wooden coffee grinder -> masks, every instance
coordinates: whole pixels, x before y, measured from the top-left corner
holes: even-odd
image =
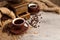
[[[28,2],[24,0],[20,0],[20,1],[21,2],[16,2],[17,0],[13,1],[8,1],[9,3],[9,7],[8,8],[10,9],[15,13],[17,17],[24,17],[22,18],[28,19],[30,17],[30,13],[28,13],[28,6],[26,5],[30,4]],[[11,2],[12,2],[12,3],[11,4]],[[19,16],[19,15],[20,15],[21,16]],[[18,0],[18,1],[19,1],[19,0]]]

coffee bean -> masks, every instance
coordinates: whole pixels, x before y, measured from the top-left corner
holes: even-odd
[[[37,26],[40,27],[40,25]]]
[[[40,21],[39,23],[41,23]]]
[[[32,15],[29,21],[29,24],[33,26],[34,28],[39,27],[41,26],[36,24],[41,23],[39,19],[41,15],[42,14],[39,15],[35,14],[33,15]],[[42,17],[41,18],[42,20]]]
[[[1,24],[0,26],[1,28]]]
[[[42,17],[41,18],[42,20]]]

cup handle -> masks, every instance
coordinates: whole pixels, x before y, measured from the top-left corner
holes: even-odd
[[[26,20],[25,25],[27,27],[29,27],[29,24]]]

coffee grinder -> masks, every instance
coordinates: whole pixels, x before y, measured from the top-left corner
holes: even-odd
[[[26,6],[30,3],[25,0],[7,0],[8,4],[7,8],[8,8],[13,11],[16,15],[18,17],[22,17],[26,19],[29,19],[30,15],[30,13],[28,13],[28,6]]]

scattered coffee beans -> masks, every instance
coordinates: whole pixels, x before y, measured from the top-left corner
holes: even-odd
[[[28,20],[29,24],[35,28],[40,27],[39,23],[40,24],[41,23],[39,18],[41,18],[42,20],[41,14],[33,14],[35,15],[31,15],[30,19]]]

